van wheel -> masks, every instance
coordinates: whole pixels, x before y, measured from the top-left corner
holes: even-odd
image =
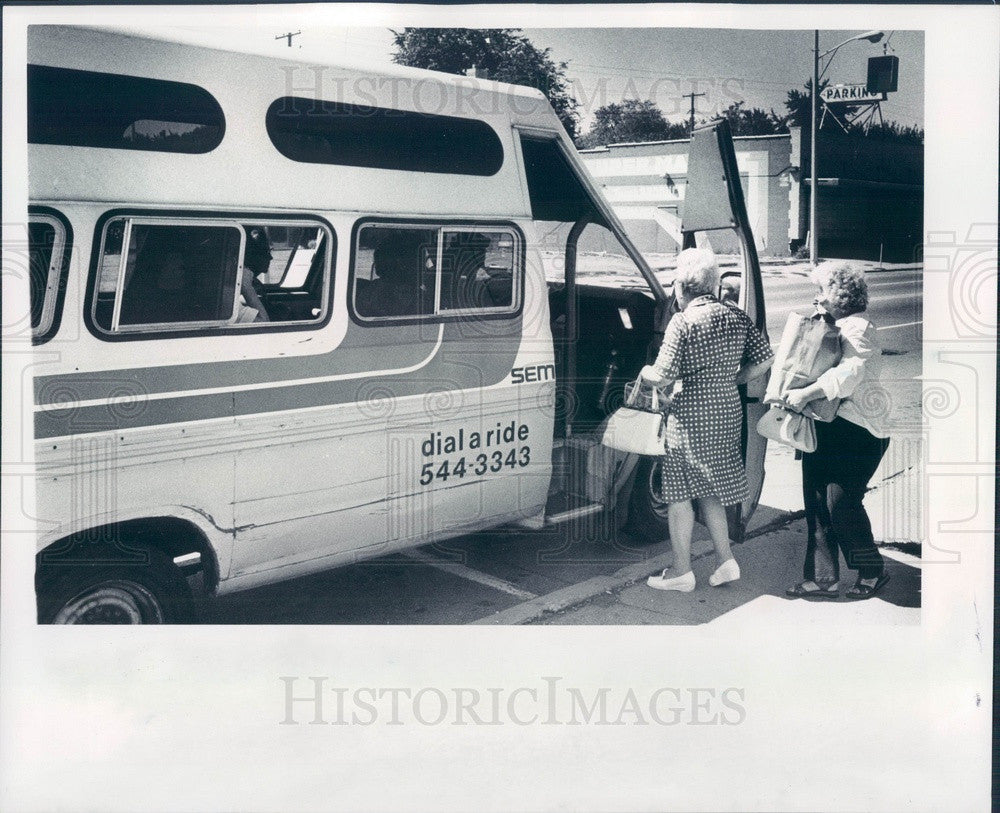
[[[661,498],[660,480],[661,462],[659,458],[643,456],[636,466],[635,477],[629,501],[627,530],[634,536],[637,542],[644,544],[656,544],[669,538],[669,529],[667,517],[667,504]]]
[[[155,624],[186,623],[193,620],[193,602],[188,584],[179,570],[167,556],[153,548],[136,548],[146,561],[131,563],[100,563],[51,561],[39,567],[36,573],[36,588],[39,624]]]

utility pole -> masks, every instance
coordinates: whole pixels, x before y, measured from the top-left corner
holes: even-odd
[[[818,259],[818,233],[817,210],[818,186],[817,156],[818,112],[819,77],[819,31],[814,29],[813,68],[811,87],[811,117],[810,156],[810,179],[809,246],[810,264],[815,267]]]
[[[691,92],[691,93],[681,95],[685,98],[690,98],[690,131],[693,132],[695,125],[695,105],[694,98],[703,96],[707,93],[697,93]]]
[[[291,32],[276,36],[275,39],[278,40],[283,39],[287,39],[288,47],[292,47],[292,38],[295,36],[301,35],[301,31],[296,32],[292,33]]]

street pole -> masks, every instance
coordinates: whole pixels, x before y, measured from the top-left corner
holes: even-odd
[[[696,93],[692,92],[688,94],[681,94],[685,98],[690,98],[691,109],[690,110],[690,131],[692,134],[695,126],[695,98],[705,96],[707,93]]]
[[[818,257],[817,210],[818,185],[817,156],[819,60],[819,30],[814,30],[813,67],[811,90],[811,127],[810,150],[810,202],[809,225],[809,242],[810,264],[816,266]]]

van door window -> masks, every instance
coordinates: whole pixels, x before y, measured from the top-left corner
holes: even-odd
[[[140,217],[110,218],[104,225],[91,317],[96,328],[107,333],[160,332],[170,330],[211,330],[320,322],[325,317],[331,281],[332,235],[326,227],[308,223],[237,222],[210,218],[175,220]]]
[[[366,321],[390,320],[395,318],[422,319],[514,313],[520,306],[523,269],[523,243],[518,232],[512,227],[373,223],[363,225],[358,231],[354,264],[354,309],[357,316]]]

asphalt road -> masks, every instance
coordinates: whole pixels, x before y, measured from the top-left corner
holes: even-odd
[[[669,547],[664,541],[652,546],[602,527],[599,518],[577,525],[564,525],[537,532],[504,529],[480,533],[308,577],[215,599],[199,596],[199,615],[202,623],[301,624],[464,624],[496,618],[517,618],[523,607],[573,607],[574,596],[600,594],[605,584],[609,595],[613,585],[668,555]],[[920,396],[918,376],[921,362],[921,275],[918,270],[869,274],[871,301],[868,315],[878,327],[884,355],[883,380],[893,404],[893,418],[898,421],[919,420]],[[776,344],[790,311],[809,312],[814,289],[805,274],[766,269],[764,280],[771,344]],[[656,621],[620,613],[596,623],[672,623],[669,616],[659,615]],[[546,615],[545,623],[560,623],[560,613]],[[767,521],[767,510],[763,507],[756,522]]]

